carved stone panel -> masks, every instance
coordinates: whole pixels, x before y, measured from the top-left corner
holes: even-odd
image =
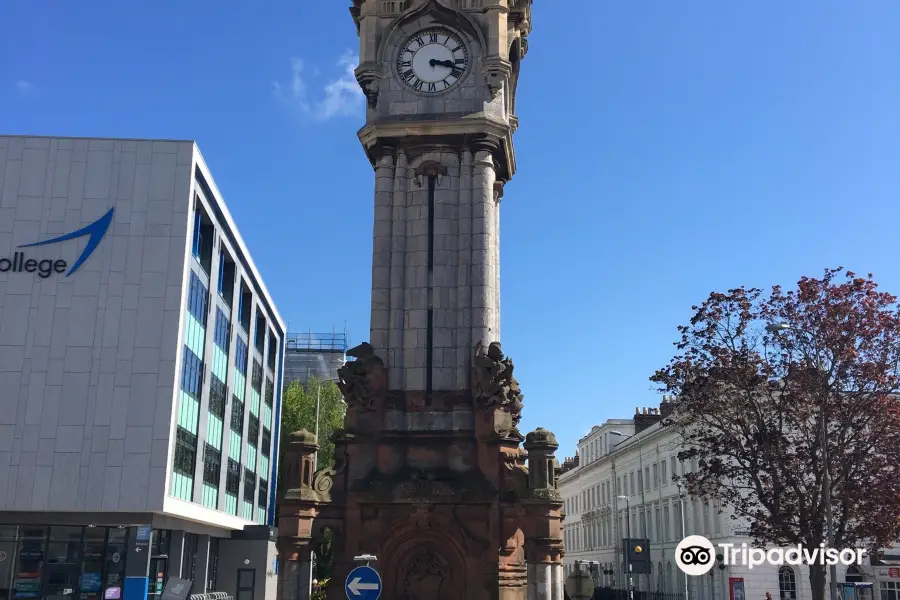
[[[398,580],[399,587],[394,597],[400,600],[454,600],[458,597],[458,593],[452,590],[460,588],[452,580],[451,573],[447,561],[429,547],[416,546],[410,549],[401,563]]]

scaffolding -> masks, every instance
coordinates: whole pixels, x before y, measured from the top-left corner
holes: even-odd
[[[286,337],[285,370],[285,382],[298,381],[305,383],[314,377],[319,380],[334,380],[337,376],[337,371],[346,361],[346,352],[349,346],[347,332],[316,333],[310,332],[289,332]]]
[[[316,333],[310,332],[296,333],[288,332],[286,339],[286,350],[289,352],[331,352],[344,354],[348,348],[348,336],[346,332],[341,333],[334,331],[330,333]]]

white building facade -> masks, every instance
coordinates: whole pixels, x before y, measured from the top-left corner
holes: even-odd
[[[192,592],[234,588],[235,568],[230,567],[227,547],[237,540],[266,541],[273,513],[285,326],[195,144],[191,141],[87,139],[4,136],[0,138],[0,557],[0,600],[71,596],[82,600],[158,598],[168,576],[193,580]],[[262,556],[253,576],[240,575],[263,593],[274,585],[269,558]]]
[[[577,560],[599,562],[599,584],[605,587],[628,589],[622,541],[627,537],[648,539],[652,574],[634,576],[635,589],[684,596],[686,592],[691,600],[736,600],[731,590],[743,586],[745,599],[764,599],[767,592],[775,599],[807,599],[812,597],[807,567],[762,565],[751,569],[741,565],[716,566],[706,575],[694,577],[684,575],[675,563],[675,547],[686,535],[702,535],[715,544],[752,544],[745,528],[719,505],[684,496],[672,478],[696,468],[696,464],[679,461],[680,437],[672,427],[662,427],[660,409],[640,409],[633,419],[613,419],[593,428],[591,432],[579,441],[576,458],[567,460],[559,480],[559,490],[565,501],[564,537],[566,570],[571,573]],[[856,598],[864,598],[872,593],[883,600],[899,600],[900,568],[891,568],[897,557],[886,556],[880,566],[865,565],[859,569],[838,565],[838,582],[872,582],[873,588],[857,588]],[[626,515],[629,508],[631,536]]]

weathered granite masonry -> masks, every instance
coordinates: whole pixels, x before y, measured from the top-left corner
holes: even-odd
[[[371,339],[348,352],[354,359],[337,372],[348,410],[343,429],[335,435],[336,463],[306,477],[314,447],[308,433],[297,433],[284,462],[292,476],[280,508],[283,573],[281,598],[300,600],[308,583],[308,551],[320,531],[332,529],[334,559],[327,598],[343,598],[345,577],[355,565],[353,556],[373,554],[384,584],[382,598],[404,600],[562,600],[562,501],[556,489],[555,437],[541,428],[523,437],[517,428],[524,405],[512,362],[500,349],[499,208],[504,186],[516,172],[512,136],[518,124],[514,109],[520,61],[527,49],[532,0],[353,0],[350,11],[360,35],[360,64],[355,73],[368,101],[366,124],[357,134],[375,171]],[[460,64],[458,76],[441,92],[425,93],[402,78],[400,67],[419,59],[401,49],[415,45],[418,50],[453,39],[454,45],[424,51],[419,72]],[[425,44],[410,42],[430,31],[444,32]]]

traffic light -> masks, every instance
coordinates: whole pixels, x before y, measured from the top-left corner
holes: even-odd
[[[628,573],[628,564],[631,563],[631,572],[638,574],[647,574],[651,573],[652,562],[650,555],[650,546],[649,539],[645,538],[637,538],[627,539],[623,539],[623,546],[626,558],[625,567],[625,572]]]

